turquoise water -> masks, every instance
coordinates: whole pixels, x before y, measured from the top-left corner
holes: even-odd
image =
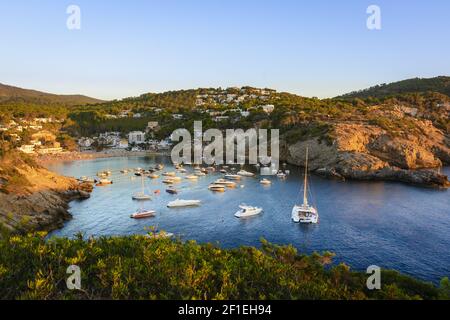
[[[164,163],[167,171],[172,171],[168,157],[143,157],[113,158],[61,163],[51,166],[50,169],[69,176],[93,176],[99,171],[107,169],[113,171],[113,185],[95,188],[90,199],[83,201],[73,201],[69,207],[74,219],[66,223],[65,227],[51,234],[70,237],[79,232],[88,236],[146,234],[145,227],[152,226],[174,233],[183,239],[193,239],[199,242],[216,242],[225,247],[234,247],[242,245],[253,245],[258,246],[262,237],[276,244],[293,244],[299,251],[308,253],[329,250],[336,253],[336,262],[344,261],[355,269],[364,270],[370,265],[392,268],[425,280],[436,282],[445,276],[450,276],[450,191],[424,188],[389,182],[362,182],[352,181],[342,182],[313,176],[311,180],[312,194],[320,214],[320,224],[305,226],[292,223],[290,217],[292,207],[296,201],[300,201],[301,176],[299,169],[291,168],[291,175],[284,181],[271,176],[272,186],[262,186],[257,178],[242,178],[243,188],[230,189],[221,194],[213,193],[207,189],[208,184],[221,176],[218,172],[201,178],[196,182],[185,180],[175,186],[181,192],[176,196],[164,192],[167,186],[161,183],[161,179],[153,180],[145,177],[146,187],[149,192],[161,189],[161,195],[154,195],[152,201],[142,202],[133,201],[130,196],[141,189],[141,179],[132,174],[124,175],[118,171],[124,168],[148,168],[156,163]],[[234,214],[241,203],[264,207],[264,212],[259,216],[243,220],[235,218]],[[169,209],[165,206],[177,197],[183,199],[202,199],[202,205],[197,208]],[[141,220],[130,219],[129,215],[142,207],[157,210],[157,217]],[[445,167],[444,172],[450,175],[450,169]]]

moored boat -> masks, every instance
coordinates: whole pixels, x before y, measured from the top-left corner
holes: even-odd
[[[130,217],[134,219],[141,219],[145,218],[154,217],[156,212],[157,211],[151,210],[141,209],[136,212],[132,214],[131,215]]]
[[[255,174],[251,172],[249,172],[245,170],[241,170],[237,172],[238,175],[246,177],[253,177]]]
[[[233,180],[240,180],[241,178],[241,176],[239,175],[231,174],[227,174],[223,177],[226,179]]]
[[[225,192],[225,185],[217,184],[212,184],[208,186],[208,189],[215,192]]]
[[[300,205],[294,205],[291,216],[292,216],[292,219],[295,223],[314,224],[318,223],[319,219],[319,215],[317,209],[309,204],[307,193],[308,187],[308,147],[306,150],[306,156],[304,177],[303,196],[303,203]]]
[[[178,191],[174,188],[168,188],[167,190],[166,188],[166,192],[170,194],[178,194]]]
[[[235,217],[242,218],[253,216],[260,214],[263,210],[262,208],[249,206],[245,205],[241,205],[239,206],[240,210],[239,210],[235,213]]]
[[[113,183],[111,180],[104,178],[102,178],[102,180],[101,178],[97,184],[97,186],[101,186],[110,185]]]
[[[189,200],[177,199],[177,200],[169,202],[167,205],[167,207],[172,208],[181,207],[198,206],[202,203],[201,202],[200,200]]]
[[[132,195],[132,199],[135,200],[151,200],[151,196],[150,195],[145,193],[145,185],[144,178],[142,175],[141,180],[141,191],[136,193]]]

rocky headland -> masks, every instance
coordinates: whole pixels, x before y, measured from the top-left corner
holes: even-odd
[[[92,185],[84,183],[80,183],[75,179],[61,176],[52,172],[40,166],[21,163],[11,168],[8,164],[0,166],[0,226],[3,231],[14,233],[26,233],[30,231],[50,231],[62,227],[65,221],[70,220],[72,217],[68,211],[68,203],[73,200],[89,198],[92,189]]]
[[[282,159],[293,165],[304,166],[306,148],[309,147],[309,167],[311,171],[323,176],[341,179],[372,180],[398,181],[425,186],[445,188],[449,187],[450,183],[447,176],[439,173],[439,168],[450,163],[450,138],[438,129],[429,120],[414,120],[414,125],[420,132],[411,131],[394,133],[374,124],[367,122],[348,122],[330,123],[326,140],[322,137],[311,137],[289,144],[285,143],[282,153]]]

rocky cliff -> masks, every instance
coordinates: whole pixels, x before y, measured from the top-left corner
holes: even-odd
[[[450,139],[445,133],[438,129],[429,121],[414,119],[412,125],[420,131],[408,130],[404,132],[393,132],[368,122],[330,123],[330,129],[327,135],[332,138],[327,143],[318,137],[311,137],[285,146],[282,156],[288,163],[304,166],[306,148],[309,147],[310,163],[309,161],[310,170],[325,176],[343,179],[376,180],[391,180],[436,187],[449,187],[450,183],[447,176],[440,174],[435,168],[450,164]]]
[[[4,167],[0,171],[1,176],[0,209],[0,226],[5,230],[15,233],[25,233],[29,231],[43,230],[50,231],[62,227],[63,223],[71,218],[68,208],[68,202],[77,199],[84,199],[89,197],[92,186],[85,184],[80,184],[77,180],[57,175],[43,168],[21,164],[20,166],[14,168],[14,175],[8,175]]]

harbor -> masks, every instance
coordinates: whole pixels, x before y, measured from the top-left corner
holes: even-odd
[[[202,171],[186,165],[178,169],[172,164],[169,157],[155,155],[146,157],[121,157],[57,163],[49,168],[67,176],[93,178],[100,171],[111,171],[109,178],[113,184],[95,188],[88,200],[71,202],[69,209],[74,218],[61,229],[53,232],[49,235],[72,237],[80,231],[87,236],[116,236],[148,233],[148,227],[156,227],[184,240],[195,240],[200,243],[213,242],[229,248],[245,245],[259,246],[261,237],[277,244],[293,244],[300,252],[309,253],[328,250],[336,253],[336,262],[344,261],[357,270],[364,270],[370,264],[377,264],[386,268],[392,268],[428,281],[436,281],[449,274],[450,259],[447,254],[450,243],[450,236],[444,231],[450,226],[450,217],[447,209],[450,204],[449,191],[421,188],[393,182],[367,182],[331,180],[312,175],[308,181],[312,196],[309,200],[317,209],[320,214],[320,223],[310,225],[294,223],[291,217],[293,206],[302,203],[303,195],[304,172],[302,168],[288,166],[281,169],[289,175],[260,176],[255,166],[230,166],[222,172],[221,166],[200,176],[194,174]],[[145,194],[151,195],[151,200],[138,201],[132,199],[132,195],[142,191],[142,177],[135,174],[136,169],[148,170],[162,164],[159,170],[145,175]],[[239,219],[235,216],[241,205],[262,208],[262,213]],[[201,200],[199,205],[185,207],[169,208],[168,203],[178,200]],[[142,208],[153,212],[143,219],[131,219],[129,215],[139,212]],[[234,183],[235,187],[224,186],[224,192],[212,191],[209,186],[220,185]],[[182,179],[166,185],[163,181],[174,177],[171,172]],[[255,176],[240,176],[236,174],[242,169]],[[237,180],[224,179],[228,173]],[[450,171],[447,166],[443,170],[447,175]],[[177,192],[165,192],[170,188]]]

